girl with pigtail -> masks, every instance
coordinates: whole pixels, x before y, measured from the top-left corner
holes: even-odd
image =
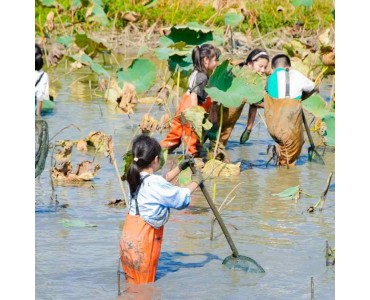
[[[132,146],[133,161],[127,174],[127,179],[129,186],[130,192],[128,212],[122,232],[120,243],[120,257],[127,284],[140,284],[154,282],[161,249],[164,225],[168,221],[171,207],[178,210],[184,209],[189,206],[191,199],[190,195],[198,186],[203,181],[199,171],[192,175],[191,182],[185,187],[181,187],[175,186],[170,183],[180,172],[194,163],[192,158],[184,159],[173,169],[167,173],[166,179],[159,175],[153,174],[159,169],[160,163],[161,147],[157,140],[147,135],[143,134],[134,139]]]
[[[201,146],[200,140],[197,134],[192,128],[192,124],[182,122],[180,115],[184,110],[198,105],[204,108],[207,113],[209,111],[212,101],[206,92],[205,89],[211,74],[216,67],[221,52],[218,48],[210,44],[203,44],[203,45],[195,47],[192,52],[193,70],[189,78],[187,91],[182,97],[176,112],[176,117],[173,119],[170,130],[166,137],[160,143],[163,148],[168,148],[169,151],[172,151],[178,147],[181,143],[182,139],[187,148],[187,152],[195,157],[199,156],[199,153]]]

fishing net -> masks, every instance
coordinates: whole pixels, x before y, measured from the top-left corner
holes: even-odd
[[[264,273],[265,271],[256,261],[249,257],[242,255],[238,255],[236,256],[230,255],[223,260],[222,264],[223,264],[230,269],[235,270],[240,270],[251,273]]]
[[[44,120],[35,120],[35,178],[39,176],[43,171],[45,167],[45,162],[48,154],[49,146],[49,136],[48,125],[46,121]]]

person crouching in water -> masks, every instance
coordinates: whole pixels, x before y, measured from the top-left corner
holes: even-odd
[[[164,148],[168,148],[169,151],[172,151],[180,145],[183,139],[187,152],[195,157],[199,156],[200,151],[202,146],[198,135],[192,128],[191,122],[184,122],[180,116],[184,110],[198,105],[204,108],[205,112],[209,112],[212,101],[206,92],[204,87],[208,84],[209,77],[216,67],[221,52],[218,48],[210,44],[203,44],[203,45],[195,47],[192,52],[193,70],[189,78],[187,91],[182,97],[176,112],[176,117],[173,119],[170,130],[164,139],[159,144]]]
[[[234,127],[242,112],[246,102],[244,102],[238,107],[230,107],[232,108],[223,107],[223,119],[220,137],[220,142],[218,146],[216,158],[225,162],[229,162],[230,160],[228,155],[225,149]],[[265,74],[269,63],[269,57],[266,51],[259,49],[253,49],[247,57],[245,62],[238,65],[242,68],[244,65],[252,71],[261,74]],[[249,137],[257,111],[257,107],[261,107],[262,100],[257,105],[253,104],[249,106],[248,121],[246,131],[248,131],[248,137]],[[217,125],[213,127],[208,134],[208,138],[210,139],[210,152],[214,151],[217,138],[217,133],[219,126],[219,121],[211,123],[216,123]],[[211,108],[211,114],[217,115],[217,119],[220,119],[220,106],[214,101]]]
[[[259,49],[255,49],[247,56],[246,63],[248,67],[258,73],[263,74],[270,75],[267,72],[267,68],[269,61],[269,57],[267,53],[263,50]],[[247,125],[240,138],[240,144],[244,144],[249,139],[253,126],[256,116],[258,108],[263,108],[263,98],[261,101],[256,103],[249,106],[248,114]]]
[[[302,119],[302,106],[301,102],[316,92],[315,83],[302,74],[298,71],[291,68],[291,62],[289,57],[284,54],[278,54],[272,58],[272,74],[268,77],[266,87],[267,92],[264,98],[264,104],[265,116],[268,132],[277,144],[276,147],[276,153],[278,158],[277,165],[281,165],[294,166],[301,152],[304,141]]]
[[[35,113],[37,117],[40,117],[42,108],[43,100],[49,100],[49,77],[48,75],[42,68],[44,64],[43,55],[41,48],[38,44],[35,43]]]
[[[133,161],[128,171],[127,178],[130,190],[130,200],[125,222],[123,228],[120,242],[121,260],[127,283],[141,284],[154,282],[161,249],[164,226],[169,218],[171,208],[180,210],[188,207],[191,200],[190,194],[197,188],[202,181],[200,173],[192,174],[192,182],[184,188],[172,185],[169,181],[173,180],[181,171],[185,169],[192,163],[192,159],[185,159],[176,167],[167,173],[166,179],[159,175],[153,174],[159,169],[160,165],[161,146],[155,139],[143,134],[134,139],[132,147]]]

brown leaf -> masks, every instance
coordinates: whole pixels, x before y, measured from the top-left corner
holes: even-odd
[[[228,163],[224,163],[220,161],[212,159],[208,161],[207,162],[202,171],[204,175],[204,177],[213,176],[219,176],[223,177],[238,176],[240,175],[240,168],[241,162],[235,163],[237,164]]]
[[[133,114],[134,112],[133,110],[134,104],[125,102],[126,101],[121,101],[118,106],[121,110],[123,113],[128,114]]]
[[[116,200],[112,200],[108,201],[107,205],[110,206],[115,206],[122,207],[126,206],[125,200],[124,202],[122,199],[114,199]]]
[[[152,117],[148,114],[145,114],[143,117],[141,122],[139,126],[142,131],[142,133],[150,133],[156,131],[158,127],[158,121]]]
[[[169,94],[169,90],[166,85],[165,87],[162,87],[159,91],[158,89],[158,93],[157,97],[161,99],[166,100],[168,98]]]
[[[63,140],[65,141],[60,141],[62,142],[58,144],[54,155],[54,159],[57,161],[70,161],[71,157],[71,153],[73,148],[73,142],[72,142],[68,140]]]
[[[86,18],[87,18],[93,14],[92,12],[93,8],[94,7],[89,7],[86,12],[85,17]]]
[[[65,51],[63,45],[57,43],[53,43],[50,50],[47,58],[52,65],[56,65],[60,59],[61,60],[63,58]]]
[[[114,152],[112,136],[107,136],[104,142],[104,155],[107,157],[109,157],[111,163],[114,158],[113,156]]]
[[[129,12],[122,12],[121,15],[122,19],[129,22],[136,22],[140,19],[141,15],[138,13],[131,11],[127,11]]]
[[[81,179],[84,180],[90,180],[94,178],[100,168],[100,166],[98,163],[92,170],[92,162],[85,160],[77,165],[77,170],[75,174],[76,175]]]
[[[136,90],[135,86],[127,82],[125,82],[122,91],[122,99],[123,99],[129,103],[137,103],[137,99]]]
[[[52,174],[57,174],[57,176],[67,176],[72,173],[72,165],[70,161],[65,161],[59,160],[61,161],[57,161],[54,163],[54,167],[52,169]]]
[[[45,25],[49,32],[51,32],[54,28],[54,12],[52,11],[50,11],[47,16],[46,19]]]
[[[324,54],[323,54],[321,58],[322,61],[325,66],[331,66],[335,65],[335,53],[333,52],[329,52]]]
[[[123,94],[123,91],[119,86],[117,82],[114,78],[111,78],[109,85],[109,87],[106,91],[104,97],[104,99],[114,103],[120,102]]]
[[[79,140],[77,143],[76,148],[78,151],[82,151],[86,152],[88,150],[87,147],[87,142],[84,140]]]
[[[160,118],[159,124],[158,124],[161,129],[165,129],[170,128],[170,115],[168,114],[164,114],[163,116],[162,114],[161,120]]]
[[[104,150],[105,146],[105,140],[107,137],[104,132],[98,131],[96,132],[90,132],[88,136],[85,140],[86,140],[87,144],[93,146],[96,150],[100,152]]]

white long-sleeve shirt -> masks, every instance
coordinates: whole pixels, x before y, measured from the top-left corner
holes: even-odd
[[[153,174],[145,178],[139,190],[137,198],[140,217],[146,222],[155,228],[159,228],[168,221],[170,214],[170,208],[178,209],[179,210],[188,207],[191,199],[190,195],[190,191],[188,188],[184,188],[173,185],[161,176]],[[130,198],[129,214],[134,215],[136,214],[136,206],[135,199]],[[142,178],[149,173],[141,172],[140,174]]]
[[[36,71],[35,69],[35,85],[36,83],[42,74],[42,78],[41,79],[35,88],[35,94],[36,98],[38,101],[49,100],[49,78],[47,73],[42,70]]]

